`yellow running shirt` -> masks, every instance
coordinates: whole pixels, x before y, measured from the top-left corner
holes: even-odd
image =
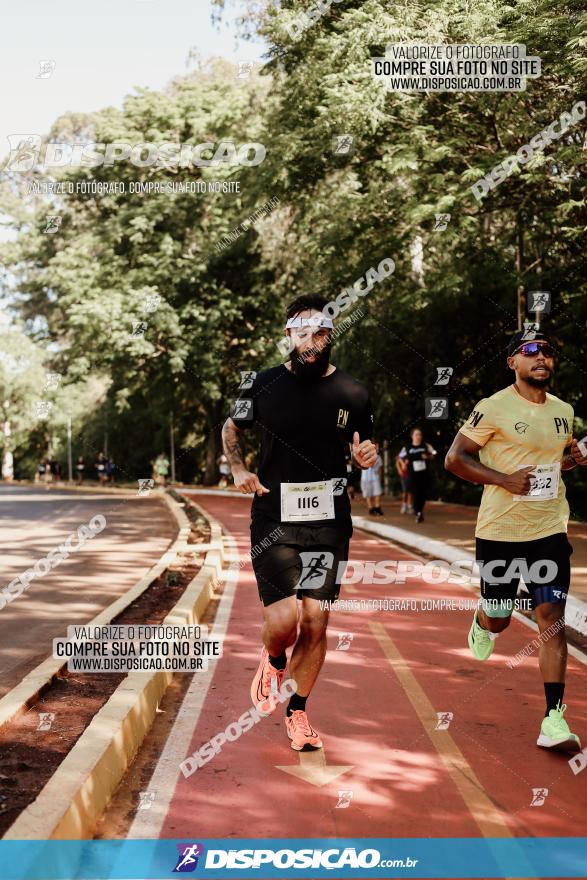
[[[569,515],[564,483],[560,477],[560,465],[564,450],[572,441],[574,408],[548,392],[544,404],[531,403],[519,394],[513,384],[506,388],[479,402],[460,431],[480,446],[479,458],[482,464],[497,471],[509,474],[524,466],[540,464],[532,494],[520,501],[505,489],[495,485],[485,485],[479,510],[475,535],[483,539],[513,541],[536,540],[560,532],[566,532]]]

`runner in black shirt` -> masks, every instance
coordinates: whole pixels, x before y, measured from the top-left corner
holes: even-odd
[[[432,460],[437,454],[431,445],[423,441],[423,434],[421,428],[414,428],[411,432],[411,444],[403,448],[399,454],[399,458],[408,463],[407,484],[408,491],[412,494],[414,511],[416,515],[416,520],[419,524],[424,521],[423,512],[428,495],[430,480],[428,462]]]
[[[251,687],[252,702],[268,714],[276,708],[275,694],[281,686],[287,662],[286,648],[296,643],[290,661],[290,675],[298,686],[287,709],[286,728],[294,750],[320,749],[322,740],[308,722],[304,706],[325,658],[328,610],[320,608],[320,600],[336,598],[352,532],[350,505],[346,490],[347,471],[345,454],[350,444],[354,463],[363,470],[373,465],[377,455],[372,438],[372,412],[366,387],[330,363],[332,321],[322,311],[328,302],[318,295],[299,297],[288,307],[286,333],[293,345],[290,362],[258,373],[253,384],[236,404],[223,429],[224,451],[230,463],[236,487],[246,493],[255,493],[252,509],[251,534],[253,565],[264,610],[263,649],[260,664]],[[261,429],[261,450],[258,476],[246,470],[240,432],[254,424]],[[299,631],[296,597],[302,600]]]

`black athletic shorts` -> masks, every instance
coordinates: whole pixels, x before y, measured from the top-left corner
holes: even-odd
[[[315,599],[336,600],[340,591],[340,583],[348,557],[350,537],[346,531],[332,525],[312,526],[282,523],[269,530],[267,524],[253,521],[251,525],[252,562],[261,601],[266,606],[295,594],[301,600],[305,594]]]
[[[490,571],[481,569],[481,594],[483,599],[491,601],[484,608],[490,615],[502,599],[501,611],[492,616],[508,616],[506,611],[513,608],[521,576],[530,594],[532,609],[543,603],[565,602],[570,586],[570,557],[573,551],[565,531],[541,539],[518,542],[496,541],[476,538],[476,557],[478,565],[491,566]]]

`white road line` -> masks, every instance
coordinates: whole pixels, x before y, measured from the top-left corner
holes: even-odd
[[[201,714],[216,667],[215,662],[204,672],[196,674],[186,693],[179,711],[149,783],[149,790],[157,792],[149,810],[137,810],[135,818],[127,834],[127,839],[157,839],[168,813],[169,807],[174,794],[178,778],[183,778],[178,767],[187,756],[193,734]],[[230,567],[223,575],[225,584],[211,632],[211,637],[222,638],[226,635],[238,578],[240,567]],[[239,563],[236,541],[222,526],[229,549],[226,559],[230,563]]]

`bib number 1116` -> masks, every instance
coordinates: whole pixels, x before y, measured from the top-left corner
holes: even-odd
[[[334,519],[334,509],[332,480],[307,483],[281,483],[281,522],[298,522]]]
[[[319,507],[319,500],[317,496],[311,497],[298,497],[298,509],[307,509],[311,508],[315,509]]]

